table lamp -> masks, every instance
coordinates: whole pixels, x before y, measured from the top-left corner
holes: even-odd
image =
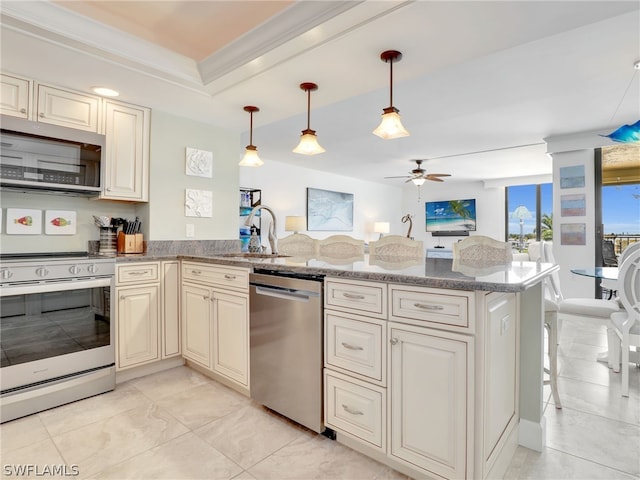
[[[390,229],[390,225],[389,222],[375,222],[374,225],[374,231],[375,233],[379,233],[379,239],[381,239],[382,238],[384,234],[389,233]]]
[[[285,221],[285,231],[291,231],[295,234],[299,233],[300,230],[305,230],[306,226],[306,216],[286,216]]]

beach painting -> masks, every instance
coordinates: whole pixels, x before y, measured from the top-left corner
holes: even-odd
[[[307,188],[307,231],[353,231],[353,216],[354,198],[353,194],[347,193],[330,191],[312,188]]]
[[[561,224],[560,229],[561,245],[586,245],[586,224],[582,223],[571,223],[569,224]]]
[[[561,209],[561,217],[576,216],[586,216],[586,199],[584,194],[577,194],[575,195],[561,195],[560,199]]]
[[[559,171],[560,175],[560,189],[574,188],[578,188],[585,187],[585,169],[584,165],[576,165],[574,166],[560,167]]]
[[[454,231],[476,231],[476,206],[475,199],[465,199],[463,200],[454,200],[444,201],[426,202],[425,206],[426,212],[426,231],[431,232]]]

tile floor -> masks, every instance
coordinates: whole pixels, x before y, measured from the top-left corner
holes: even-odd
[[[402,479],[406,477],[337,443],[311,433],[264,409],[245,397],[185,367],[180,367],[118,385],[115,391],[0,425],[3,478],[17,478],[5,465],[77,465],[79,473],[75,478],[116,479],[345,479]],[[606,348],[606,334],[603,326],[587,326],[565,322],[561,331],[559,389],[564,408],[556,410],[546,386],[547,446],[542,454],[519,446],[505,477],[511,479],[640,479],[640,369],[633,369],[631,375],[631,397],[620,397],[619,375],[611,373],[605,364],[594,362],[595,354]],[[36,479],[51,477],[32,474]]]

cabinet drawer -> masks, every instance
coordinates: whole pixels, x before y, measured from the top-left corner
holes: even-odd
[[[413,287],[398,285],[390,285],[391,309],[389,319],[400,322],[420,325],[429,324],[436,327],[452,327],[451,330],[461,330],[468,331],[474,328],[470,321],[473,302],[472,293],[460,291],[448,291],[440,289],[431,289],[423,287]]]
[[[362,440],[384,452],[385,427],[386,423],[386,392],[384,388],[374,386],[325,370],[325,421],[326,425],[357,439]]]
[[[369,318],[346,314],[342,315],[335,312],[327,311],[325,317],[326,366],[343,370],[347,373],[361,375],[364,380],[374,380],[378,383],[384,385],[386,372],[383,366],[383,359],[386,359],[386,322]]]
[[[159,282],[159,264],[156,262],[152,263],[133,263],[125,265],[117,265],[116,284],[120,285],[125,284],[153,282]]]
[[[182,271],[182,278],[184,280],[238,290],[248,291],[249,270],[244,268],[240,268],[188,262],[183,262]]]
[[[325,307],[381,318],[386,318],[387,314],[387,304],[386,285],[382,283],[370,282],[361,282],[339,279],[327,279],[325,291]]]

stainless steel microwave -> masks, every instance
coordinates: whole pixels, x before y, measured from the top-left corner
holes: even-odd
[[[101,190],[101,169],[105,148],[105,136],[95,133],[31,121],[15,117],[1,115],[0,120],[0,187],[4,188],[69,193],[83,195],[98,195]]]

